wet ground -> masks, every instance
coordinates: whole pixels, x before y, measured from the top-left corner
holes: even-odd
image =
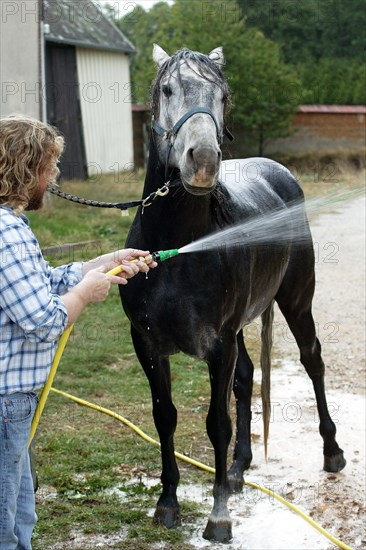
[[[273,414],[270,429],[269,454],[268,462],[264,462],[262,437],[255,443],[253,464],[245,479],[271,489],[309,515],[332,534],[353,548],[361,548],[366,546],[364,497],[365,493],[365,412],[363,396],[347,394],[337,390],[328,392],[328,400],[338,432],[338,440],[344,449],[348,462],[344,472],[330,475],[322,470],[322,445],[318,430],[318,420],[311,386],[298,365],[288,362],[273,375],[272,408]],[[225,547],[229,550],[240,549],[255,550],[316,549],[323,550],[336,547],[302,518],[271,497],[250,487],[245,487],[243,494],[231,497],[229,507],[233,523],[233,542]],[[180,490],[187,498],[191,498],[195,489],[195,499],[210,508],[212,503],[208,487],[206,496],[200,487]],[[222,545],[206,543],[201,537],[206,517],[189,542],[196,548],[220,549]],[[259,414],[253,425],[253,434],[262,434],[261,418]],[[260,402],[256,406],[260,411]]]

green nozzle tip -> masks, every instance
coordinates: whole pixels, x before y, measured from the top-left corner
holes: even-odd
[[[171,250],[167,250],[159,251],[159,257],[160,261],[164,261],[173,257],[179,254],[179,250],[177,249],[169,249]]]

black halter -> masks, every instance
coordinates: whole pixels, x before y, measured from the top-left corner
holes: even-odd
[[[232,142],[235,138],[226,126],[222,132],[213,113],[209,108],[203,107],[197,107],[190,110],[179,119],[171,129],[167,130],[160,126],[153,117],[152,120],[152,127],[154,131],[168,142],[168,152],[166,162],[166,177],[167,179],[168,164],[171,151],[174,145],[174,142],[179,130],[188,119],[194,115],[199,113],[208,114],[212,119],[216,128],[217,140],[220,145],[223,143],[224,135]]]
[[[165,139],[173,146],[174,140],[178,132],[185,122],[191,117],[196,114],[201,113],[208,114],[212,119],[215,124],[218,141],[221,145],[225,134],[231,142],[234,138],[230,131],[225,127],[224,129],[224,133],[221,132],[218,124],[214,115],[210,109],[205,107],[197,107],[192,109],[182,116],[173,127],[169,130],[164,129],[158,124],[153,117],[152,123],[152,127],[156,133]]]

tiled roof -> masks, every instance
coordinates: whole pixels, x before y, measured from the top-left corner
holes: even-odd
[[[361,106],[363,105],[358,106],[340,105],[300,105],[297,112],[308,113],[324,113],[357,114],[366,114],[366,106]]]
[[[134,51],[133,45],[124,35],[103,13],[100,5],[96,2],[92,0],[43,0],[43,11],[44,23],[49,25],[49,32],[44,33],[46,41],[119,52],[130,53]]]

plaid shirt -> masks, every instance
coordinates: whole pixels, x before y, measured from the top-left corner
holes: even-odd
[[[16,216],[10,208],[0,205],[0,395],[18,392],[28,392],[42,387],[47,379],[59,337],[66,327],[68,318],[66,308],[60,296],[82,279],[82,264],[77,262],[52,269],[43,257],[37,240],[29,227],[28,220],[24,215]]]

